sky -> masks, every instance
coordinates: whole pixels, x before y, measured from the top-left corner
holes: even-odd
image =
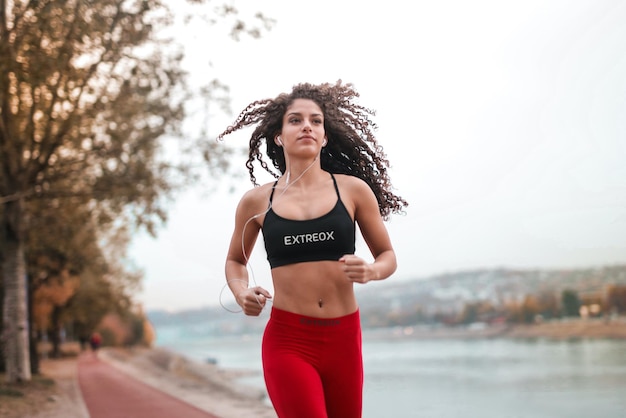
[[[428,1],[318,1],[310,3],[248,0],[231,2],[246,17],[260,10],[277,23],[259,39],[230,40],[223,27],[211,27],[193,21],[176,31],[186,48],[186,66],[197,84],[214,77],[229,86],[232,114],[214,118],[209,130],[219,134],[250,101],[278,96],[299,82],[334,82],[339,79],[353,84],[360,94],[359,103],[376,111],[377,137],[391,163],[390,174],[396,192],[410,202],[405,214],[393,216],[386,224],[398,258],[398,271],[387,281],[425,278],[438,274],[481,268],[574,268],[626,263],[626,3],[620,0]],[[181,310],[229,303],[232,299],[224,284],[224,263],[239,198],[251,186],[243,155],[232,158],[241,175],[234,179],[217,178],[198,184],[182,194],[170,208],[168,221],[155,239],[138,232],[131,246],[130,257],[145,274],[143,289],[136,299],[147,309]],[[250,259],[251,281],[272,291],[269,266],[260,237]],[[226,137],[226,145],[245,150],[251,130]],[[372,260],[360,236],[357,240],[357,255]],[[271,181],[259,171],[259,181]]]

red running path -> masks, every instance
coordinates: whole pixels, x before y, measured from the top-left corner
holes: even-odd
[[[195,418],[219,418],[192,405],[148,385],[127,375],[89,353],[81,355],[78,360],[78,379],[83,398],[91,418],[170,418],[174,417]]]

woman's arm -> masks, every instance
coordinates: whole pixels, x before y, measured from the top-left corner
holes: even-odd
[[[344,264],[344,270],[349,280],[360,283],[366,283],[372,280],[382,280],[387,278],[396,271],[397,264],[396,257],[386,228],[380,214],[376,198],[370,187],[363,181],[354,176],[345,182],[354,206],[354,216],[363,237],[374,259],[373,263],[368,263],[356,255],[346,255],[340,259]]]
[[[260,287],[249,288],[249,279],[246,265],[259,233],[261,225],[257,215],[262,214],[265,210],[260,208],[259,201],[260,189],[253,189],[244,195],[238,205],[235,217],[235,227],[231,239],[225,263],[225,273],[228,286],[235,297],[236,302],[240,305],[246,315],[256,316],[260,314],[266,302],[266,298],[272,298],[268,291]]]

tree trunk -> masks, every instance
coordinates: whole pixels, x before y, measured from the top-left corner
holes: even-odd
[[[3,317],[3,341],[6,370],[6,381],[12,383],[32,380],[30,364],[26,270],[23,243],[21,231],[22,227],[22,200],[5,203],[2,222],[3,236],[3,276],[4,294]]]
[[[4,287],[1,269],[0,271],[0,373],[4,373],[6,364],[5,363],[5,355],[4,357],[5,347],[4,340],[2,331],[4,322],[3,317],[4,308],[3,310],[4,300]],[[2,254],[0,254],[0,266],[2,262]]]
[[[29,345],[30,365],[31,375],[40,375],[39,365],[40,363],[39,358],[39,354],[37,350],[37,345],[38,341],[36,336],[34,336],[30,332],[29,341]]]
[[[28,288],[29,288],[28,295],[28,313],[29,335],[30,366],[32,376],[33,375],[37,375],[40,373],[39,368],[39,354],[37,349],[38,347],[38,336],[33,331],[35,328],[32,320],[34,316],[32,310],[33,312],[33,299],[32,282],[27,274]]]
[[[60,317],[61,309],[55,305],[51,314],[51,329],[50,338],[52,346],[51,357],[54,358],[61,358],[61,334]]]

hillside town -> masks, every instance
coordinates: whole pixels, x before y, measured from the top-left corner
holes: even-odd
[[[427,278],[397,281],[391,280],[360,287],[357,291],[364,329],[383,328],[422,325],[452,327],[471,326],[478,328],[508,324],[533,324],[567,318],[592,318],[617,319],[626,314],[626,266],[620,265],[583,269],[535,270],[509,269],[483,269],[443,274]],[[208,307],[177,312],[154,311],[146,313],[156,328],[175,324],[184,325],[190,332],[211,333],[244,333],[261,332],[267,318],[251,318],[230,313],[221,307]]]

